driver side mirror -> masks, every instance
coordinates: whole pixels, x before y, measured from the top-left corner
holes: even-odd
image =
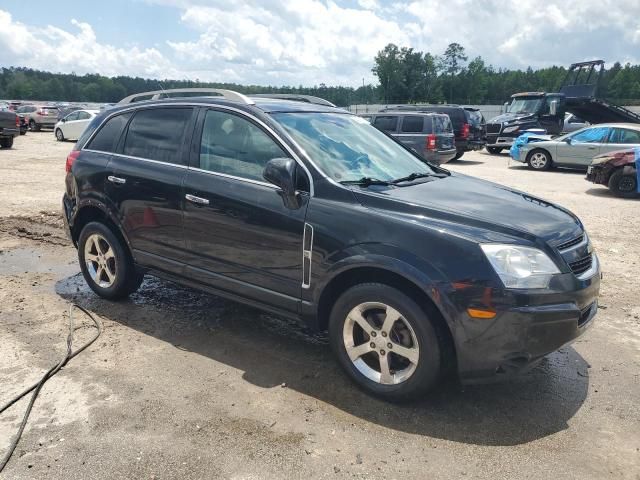
[[[564,140],[564,142],[570,145],[571,145],[572,141],[571,137],[566,137]]]
[[[503,109],[506,114],[509,104],[509,102],[505,102],[503,105]]]
[[[286,207],[293,210],[300,208],[299,194],[296,189],[296,161],[290,158],[275,158],[268,161],[263,171],[263,178],[280,189],[277,193],[281,196]]]
[[[66,123],[66,118],[62,118],[61,121],[61,122]]]
[[[550,114],[554,117],[557,113],[558,108],[558,104],[557,100],[552,100],[550,103]]]

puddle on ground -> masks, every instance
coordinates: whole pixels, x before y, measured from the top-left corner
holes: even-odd
[[[13,249],[0,251],[0,274],[5,275],[12,275],[28,273],[51,273],[66,276],[75,274],[79,268],[76,263],[69,263],[61,261],[60,257],[54,255],[44,254],[41,249],[27,248],[15,248]]]

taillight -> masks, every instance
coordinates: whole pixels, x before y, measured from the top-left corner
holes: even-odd
[[[436,142],[437,138],[435,134],[429,134],[426,138],[426,143],[425,148],[428,150],[435,150],[436,148]]]
[[[466,138],[468,137],[470,132],[470,128],[469,124],[465,123],[462,126],[462,130],[461,134],[462,138]]]
[[[75,150],[70,152],[68,156],[67,156],[65,169],[67,173],[71,172],[72,166],[74,162],[78,157],[80,155],[80,151],[79,150]]]
[[[16,127],[20,128],[20,117],[17,115],[16,114],[15,123]]]

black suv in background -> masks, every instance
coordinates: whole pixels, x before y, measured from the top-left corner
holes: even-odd
[[[312,328],[328,331],[331,346],[345,372],[365,390],[392,401],[414,397],[433,387],[443,372],[456,371],[464,382],[518,373],[585,332],[596,312],[600,279],[598,260],[580,220],[563,208],[527,194],[430,165],[414,152],[362,119],[312,96],[295,100],[244,96],[227,90],[204,90],[198,99],[190,89],[134,95],[96,116],[67,158],[63,207],[68,232],[78,251],[80,267],[88,285],[104,299],[119,299],[137,290],[146,272],[305,322]]]
[[[413,149],[429,162],[441,165],[446,163],[455,158],[456,154],[454,135],[449,117],[444,114],[413,112],[397,112],[389,111],[384,113],[368,115],[369,121],[377,128],[389,134],[406,146]]]
[[[470,107],[463,107],[465,111],[465,115],[469,126],[469,133],[468,142],[472,147],[473,150],[480,150],[486,146],[486,122],[484,116],[478,108]]]
[[[389,106],[381,110],[381,112],[394,111],[416,111],[423,112],[440,113],[448,115],[452,124],[455,137],[456,153],[454,160],[460,159],[466,151],[479,150],[483,148],[485,144],[484,139],[472,137],[472,126],[469,120],[469,113],[462,107],[458,105],[430,105],[416,104],[414,105],[405,105]]]

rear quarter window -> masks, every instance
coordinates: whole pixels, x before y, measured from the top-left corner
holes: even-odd
[[[412,115],[403,117],[402,121],[401,132],[406,133],[422,133],[424,129],[424,117],[419,115]]]
[[[102,126],[86,147],[87,149],[111,153],[115,151],[123,131],[131,115],[131,111],[109,118]],[[82,145],[84,141],[82,137],[89,136],[98,127],[100,120],[97,116],[83,134],[76,144]]]

